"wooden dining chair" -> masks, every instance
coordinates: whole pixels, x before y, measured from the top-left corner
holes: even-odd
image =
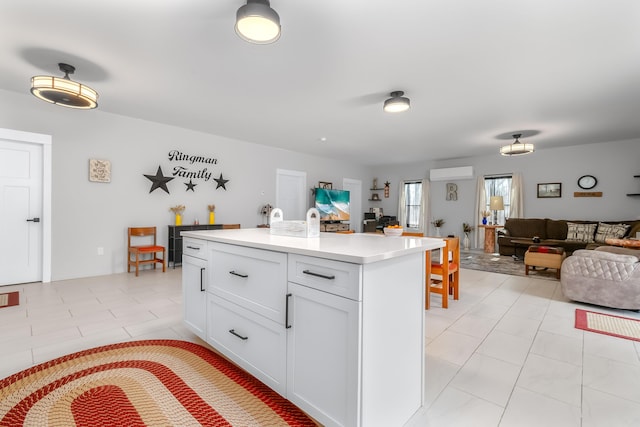
[[[132,266],[135,266],[135,276],[139,276],[139,265],[152,264],[155,270],[157,262],[162,264],[163,272],[166,272],[166,252],[165,247],[157,244],[157,236],[156,227],[128,227],[128,258],[127,260],[128,272],[130,272]],[[162,258],[157,257],[159,253],[162,253]],[[144,257],[144,255],[151,255],[151,258]]]
[[[431,280],[429,286],[429,292],[442,295],[442,308],[448,308],[448,298],[451,293],[454,300],[459,300],[459,275],[460,253],[460,242],[459,237],[447,237],[441,239],[445,240],[445,247],[440,249],[442,254],[441,259],[431,259],[431,274],[440,276],[441,280],[437,281]]]

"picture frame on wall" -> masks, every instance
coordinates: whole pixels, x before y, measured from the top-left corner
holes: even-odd
[[[561,198],[561,183],[538,183],[537,186],[537,198]]]
[[[93,182],[108,183],[111,181],[111,163],[109,160],[97,159],[89,159],[89,181]]]
[[[332,189],[332,183],[328,182],[319,182],[318,187],[324,189]]]

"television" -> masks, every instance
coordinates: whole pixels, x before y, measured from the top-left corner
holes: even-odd
[[[316,188],[315,193],[315,208],[319,211],[320,217],[320,221],[326,222],[341,221],[346,221],[350,219],[349,207],[350,201],[350,192],[346,190],[327,189],[321,188]]]

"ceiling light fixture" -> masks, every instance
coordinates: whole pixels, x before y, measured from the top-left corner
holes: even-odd
[[[395,91],[390,93],[391,98],[385,100],[383,110],[386,112],[394,113],[407,111],[410,107],[410,102],[409,98],[403,96],[405,92],[401,91]]]
[[[87,86],[71,80],[68,75],[74,73],[75,67],[62,63],[58,63],[60,70],[65,73],[65,77],[41,76],[34,76],[31,80],[31,93],[35,96],[47,102],[71,108],[82,109],[93,109],[97,107],[97,103],[98,95],[96,91]]]
[[[269,44],[279,40],[281,33],[281,28],[279,15],[270,6],[269,0],[247,0],[247,4],[239,8],[237,12],[235,28],[236,33],[245,41],[256,44]]]
[[[534,145],[529,143],[522,143],[518,140],[523,134],[515,134],[511,136],[516,140],[511,144],[500,147],[500,154],[504,156],[508,156],[521,155],[528,154],[534,152]]]

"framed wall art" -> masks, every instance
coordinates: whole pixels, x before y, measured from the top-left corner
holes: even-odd
[[[332,183],[328,182],[319,182],[318,187],[324,189],[332,189]]]
[[[109,160],[89,159],[89,181],[94,182],[109,183],[111,180],[111,164]]]
[[[561,198],[561,183],[538,183],[537,186],[537,198]]]

